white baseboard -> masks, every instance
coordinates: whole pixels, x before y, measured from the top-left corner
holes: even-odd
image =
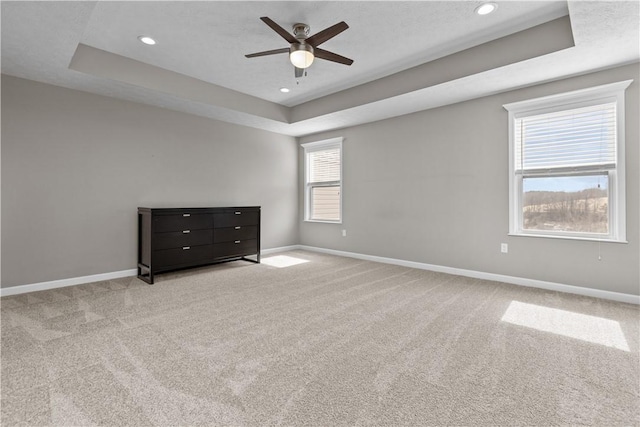
[[[30,284],[14,286],[0,289],[0,296],[6,296],[38,291],[46,290],[89,283],[126,277],[137,276],[137,269],[130,269],[119,271],[78,277]]]
[[[287,246],[265,249],[261,250],[261,254],[265,255],[294,250],[305,250],[377,262],[445,273],[530,287],[575,294],[640,305],[640,296],[556,283],[504,275],[423,263],[398,259],[363,254],[303,245],[291,245]],[[137,269],[131,269],[107,273],[22,285],[5,288],[0,288],[0,297],[64,287],[126,277],[137,276]]]
[[[289,251],[299,249],[301,248],[300,245],[291,245],[287,246],[280,247],[265,249],[261,249],[261,255],[267,255],[275,253]]]
[[[4,288],[0,288],[0,297],[20,294],[77,285],[126,277],[137,276],[137,269],[130,269],[119,271],[72,278],[22,285],[15,286]],[[261,254],[269,254],[299,249],[299,245],[286,246],[261,250]]]
[[[481,279],[501,282],[530,287],[575,294],[599,298],[628,303],[640,305],[640,296],[577,286],[524,278],[464,269],[443,266],[376,256],[343,251],[302,245],[298,245],[298,249],[330,254],[383,263],[391,264],[413,268],[433,271]]]

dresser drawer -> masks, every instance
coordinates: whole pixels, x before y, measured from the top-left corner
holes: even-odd
[[[214,228],[223,228],[239,226],[258,225],[259,221],[259,211],[245,211],[239,210],[236,211],[225,213],[214,214]]]
[[[170,232],[154,233],[153,238],[153,246],[155,250],[174,248],[181,248],[185,246],[190,246],[209,245],[213,243],[213,229],[195,230],[186,230],[174,232]]]
[[[219,228],[213,229],[214,242],[219,243],[240,240],[257,239],[258,235],[257,226],[234,226],[236,227]]]
[[[205,263],[212,259],[214,245],[201,245],[199,246],[184,246],[186,247],[158,250],[154,251],[153,256],[153,260],[155,268],[162,268],[170,266],[183,266],[201,263]]]
[[[213,228],[213,214],[193,214],[186,212],[181,214],[159,215],[153,217],[153,231],[158,232],[181,231],[186,230],[209,229]]]
[[[240,256],[258,253],[258,248],[257,239],[251,239],[249,240],[237,240],[229,242],[213,244],[214,257],[217,258]]]

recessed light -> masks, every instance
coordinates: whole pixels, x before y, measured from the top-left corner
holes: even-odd
[[[475,9],[475,12],[480,15],[486,15],[491,13],[497,9],[497,4],[492,2],[488,2],[482,4]]]
[[[144,35],[138,37],[138,39],[143,43],[149,45],[155,45],[156,43],[156,41],[152,38],[148,36],[142,36]]]
[[[285,93],[289,93],[290,91],[291,90],[285,87],[283,87],[279,89],[281,91],[279,92]]]

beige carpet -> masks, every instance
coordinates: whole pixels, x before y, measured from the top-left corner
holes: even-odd
[[[154,286],[129,278],[2,298],[1,425],[256,425],[386,425],[640,425],[639,308],[632,305],[302,251],[274,255],[272,261],[309,261],[283,268],[239,262],[158,276]]]

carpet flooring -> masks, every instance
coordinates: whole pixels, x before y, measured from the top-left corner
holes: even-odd
[[[294,251],[265,257],[261,266],[240,261],[204,268],[160,275],[153,286],[128,278],[1,298],[1,425],[132,425],[219,425],[242,426],[293,425],[331,426],[338,425],[603,425],[640,425],[639,307],[633,305],[304,251]]]

